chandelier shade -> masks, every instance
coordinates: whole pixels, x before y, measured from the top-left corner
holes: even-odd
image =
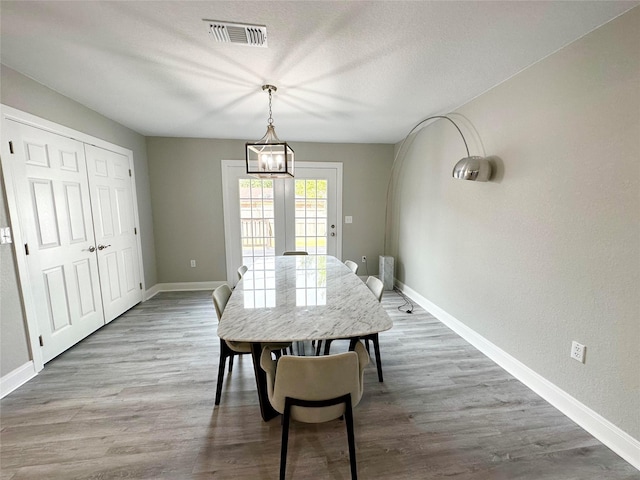
[[[246,142],[246,173],[259,178],[279,178],[294,177],[294,152],[287,142],[281,141],[276,134],[273,123],[271,107],[272,93],[278,89],[274,86],[270,85],[264,85],[261,89],[269,91],[269,116],[267,130],[264,136],[259,140],[252,142]]]

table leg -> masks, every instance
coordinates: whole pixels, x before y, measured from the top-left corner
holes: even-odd
[[[261,414],[264,421],[269,421],[280,414],[271,406],[268,396],[267,387],[267,381],[266,374],[260,366],[260,359],[262,351],[262,345],[259,343],[251,343],[251,351],[253,362]]]

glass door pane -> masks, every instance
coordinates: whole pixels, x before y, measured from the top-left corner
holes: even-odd
[[[240,229],[240,236],[243,265],[253,265],[255,257],[275,257],[275,234],[274,181],[270,179],[256,179],[242,178],[238,179],[239,187]]]
[[[327,254],[327,227],[328,221],[327,198],[327,179],[295,179],[295,200],[294,216],[295,228],[295,236],[294,241],[296,250],[303,250],[311,254]]]

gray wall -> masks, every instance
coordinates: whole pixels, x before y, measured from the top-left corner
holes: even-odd
[[[156,284],[155,253],[145,137],[69,99],[1,64],[0,69],[0,103],[7,105],[132,150],[133,152],[141,236],[145,283],[147,288]],[[17,271],[13,257],[4,246],[0,250],[2,266],[0,276],[1,332],[0,375],[5,375],[30,359],[24,332],[24,318],[21,302],[14,296],[18,288],[17,279]],[[8,224],[4,218],[8,217],[4,188],[0,200],[0,220],[3,226]]]
[[[389,249],[397,258],[399,280],[634,437],[640,440],[640,348],[640,199],[640,8],[636,8],[542,61],[460,108],[458,117],[470,140],[472,153],[494,155],[499,168],[495,181],[484,184],[451,179],[451,168],[465,152],[460,138],[449,122],[439,121],[422,130],[406,151],[393,196],[393,218]],[[586,365],[568,358],[572,339],[587,345]],[[478,136],[467,128],[470,122],[477,130]]]
[[[147,143],[157,258],[158,282],[163,283],[226,280],[226,273],[221,174],[221,160],[243,159],[245,141],[227,140],[149,137]],[[357,260],[363,255],[368,256],[368,272],[377,275],[377,257],[383,252],[384,232],[384,206],[393,153],[392,145],[327,144],[291,142],[298,161],[327,161],[343,163],[343,215],[353,215],[353,224],[343,225],[343,258]],[[196,259],[198,268],[190,268],[189,259]],[[366,273],[362,265],[359,274]]]

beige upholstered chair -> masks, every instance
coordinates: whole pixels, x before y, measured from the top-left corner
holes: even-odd
[[[378,333],[374,333],[360,338],[364,340],[368,353],[370,349],[369,342],[373,343],[376,359],[376,365],[379,382],[383,382],[383,377],[380,352]],[[384,288],[383,282],[376,277],[369,276],[366,281],[367,286],[380,303]],[[329,355],[331,344],[333,340],[329,339],[324,341],[324,354]],[[321,348],[321,344],[319,341],[316,351],[316,355],[319,355]],[[357,339],[351,339],[351,347]]]
[[[344,262],[347,267],[351,269],[351,271],[355,274],[357,274],[358,267],[357,263],[354,262],[350,260],[347,260]]]
[[[284,257],[285,256],[296,255],[308,255],[308,252],[304,251],[287,251],[283,252]]]
[[[240,266],[237,271],[238,279],[239,280],[241,280],[246,272],[248,271],[248,267],[245,265]]]
[[[353,351],[335,355],[316,357],[305,357],[291,356],[281,357],[276,363],[272,358],[270,349],[264,347],[261,358],[261,367],[266,372],[269,401],[275,410],[283,414],[280,476],[281,480],[285,479],[289,424],[291,419],[307,423],[321,423],[336,419],[344,415],[347,429],[352,479],[357,479],[357,475],[352,408],[358,404],[363,394],[363,371],[369,360],[369,356],[361,342],[357,342]]]
[[[366,285],[374,295],[380,303],[384,289],[384,285],[382,281],[376,277],[372,276],[369,276],[366,281]]]
[[[220,353],[215,401],[215,405],[219,405],[221,397],[225,366],[227,358],[229,358],[229,372],[231,372],[233,367],[233,360],[234,356],[251,353],[251,343],[227,341],[220,339]],[[230,297],[232,292],[228,285],[224,284],[214,290],[212,297],[218,320],[220,320]],[[268,346],[279,356],[284,349],[292,347],[290,343],[282,344],[269,344]]]

